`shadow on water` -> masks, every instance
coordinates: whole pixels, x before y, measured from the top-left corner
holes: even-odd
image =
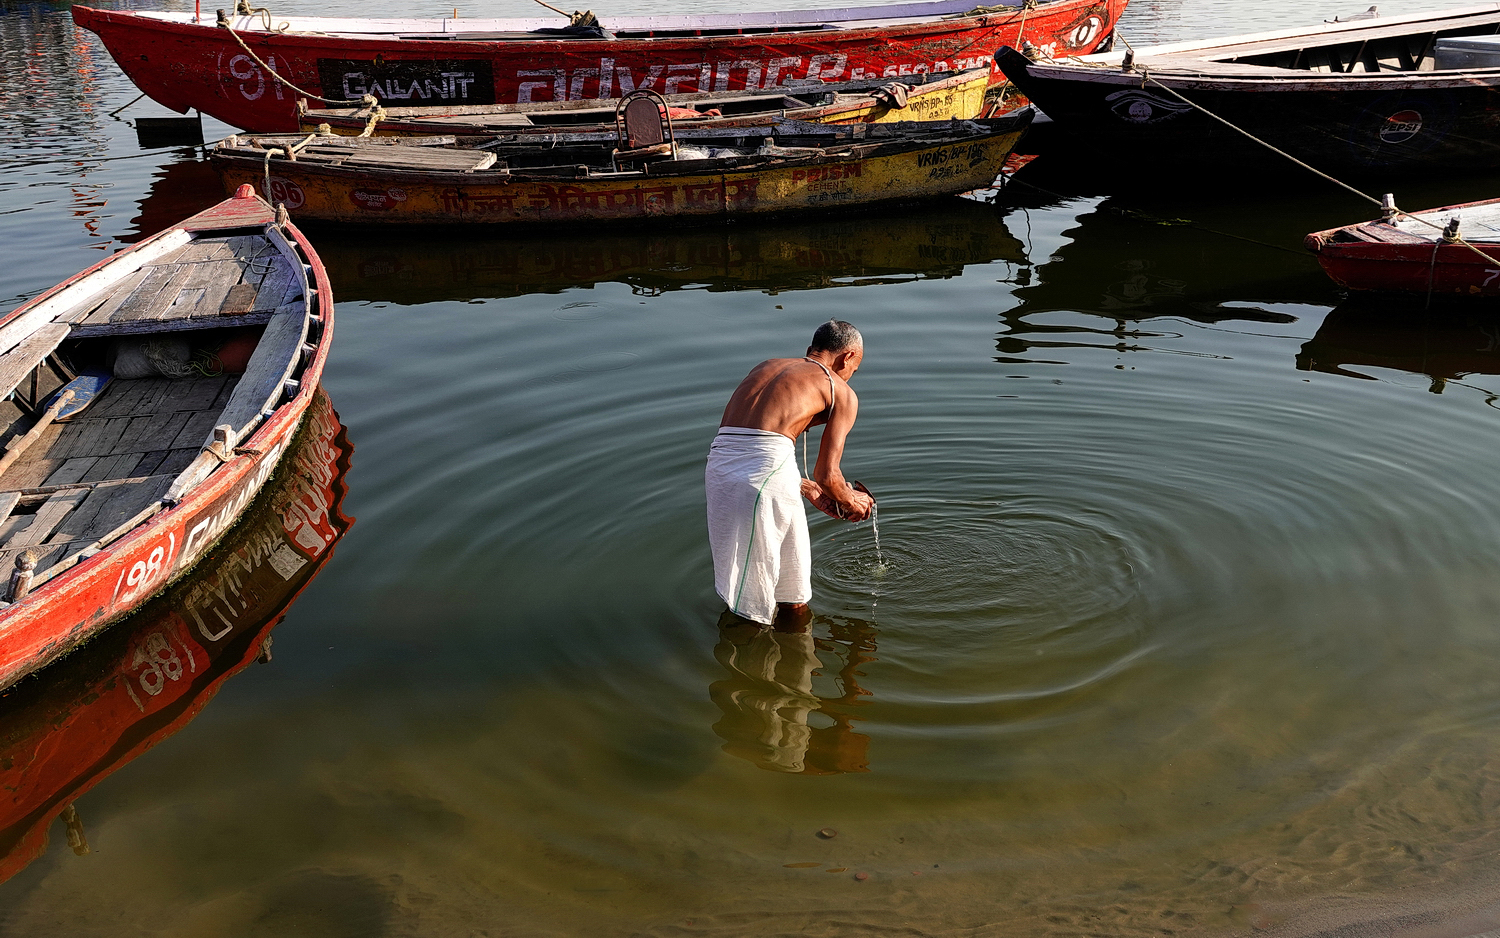
[[[715,656],[730,676],[711,685],[710,696],[723,714],[712,730],[724,740],[723,750],[769,771],[808,775],[827,775],[868,772],[870,737],[853,729],[861,708],[870,705],[872,693],[858,685],[862,665],[875,660],[877,630],[871,622],[845,617],[816,616],[807,632],[786,632],[766,628],[742,619],[726,610],[721,618]],[[838,660],[833,695],[819,695],[814,683],[824,665],[819,652]]]
[[[225,680],[257,661],[271,661],[271,632],[332,555],[334,546],[354,521],[341,512],[352,447],[326,395],[318,392],[294,446],[274,478],[234,527],[190,575],[135,615],[5,694],[0,730],[0,883],[15,875],[45,850],[51,821],[62,816],[70,846],[81,855],[89,851],[83,825],[72,805],[74,800],[194,719]]]
[[[1371,369],[1388,369],[1428,376],[1432,393],[1442,393],[1446,386],[1472,375],[1500,375],[1500,317],[1491,304],[1450,304],[1424,309],[1422,298],[1355,297],[1339,305],[1326,316],[1313,337],[1303,345],[1296,358],[1297,369],[1374,380]]]

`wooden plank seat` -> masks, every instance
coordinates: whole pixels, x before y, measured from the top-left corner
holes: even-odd
[[[496,156],[491,152],[468,149],[420,147],[411,146],[359,145],[351,146],[329,145],[313,145],[298,153],[298,160],[330,163],[336,165],[361,165],[404,168],[421,171],[446,172],[465,172],[489,168],[495,164]]]
[[[293,264],[263,235],[228,235],[200,238],[156,260],[125,278],[116,288],[59,318],[72,324],[71,339],[200,328],[264,324],[275,310],[301,293],[303,280]]]
[[[94,405],[72,422],[52,425],[0,478],[0,507],[9,509],[0,524],[0,568],[9,569],[19,551],[30,548],[39,554],[38,570],[44,570],[81,550],[160,500],[183,469],[193,462],[232,396],[240,376],[225,375],[216,377],[117,379],[109,384]]]

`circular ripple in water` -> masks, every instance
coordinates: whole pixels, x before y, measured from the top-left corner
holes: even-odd
[[[1100,518],[1011,504],[952,503],[913,507],[899,513],[888,510],[878,556],[870,524],[853,530],[845,528],[821,540],[815,549],[815,583],[822,597],[860,604],[873,598],[915,614],[1002,619],[1010,623],[1029,622],[1050,629],[1073,626],[1126,613],[1139,595],[1134,563],[1139,557],[1138,545]]]

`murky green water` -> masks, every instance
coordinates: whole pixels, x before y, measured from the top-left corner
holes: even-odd
[[[338,293],[337,338],[325,385],[355,447],[343,511],[359,520],[277,629],[274,661],[230,679],[196,719],[76,800],[92,854],[74,856],[57,825],[49,850],[0,888],[0,935],[1103,935],[1307,933],[1359,918],[1400,916],[1392,932],[1464,935],[1495,927],[1500,838],[1499,313],[1346,304],[1299,247],[1302,234],[1367,215],[1351,198],[1256,177],[1128,183],[1036,164],[1030,187],[901,214],[659,232],[583,232],[579,236],[313,231]],[[817,622],[810,637],[720,631],[704,527],[701,465],[727,394],[755,361],[801,351],[814,325],[831,315],[858,323],[869,346],[846,469],[881,497],[882,577],[870,528],[813,520]],[[17,301],[220,196],[191,152],[140,153],[118,107],[135,94],[89,34],[74,35],[63,4],[0,3],[1,296]],[[1318,20],[1365,4],[1134,2],[1125,29],[1136,43]],[[1493,196],[1496,179],[1398,180],[1408,208]],[[447,11],[337,2],[337,12]]]

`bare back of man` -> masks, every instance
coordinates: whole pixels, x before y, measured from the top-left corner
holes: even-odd
[[[770,359],[756,366],[733,393],[721,420],[721,427],[743,427],[777,432],[794,440],[813,426],[825,426],[813,479],[802,482],[802,495],[822,509],[854,522],[869,518],[874,499],[846,483],[840,465],[846,439],[857,417],[858,397],[846,381],[856,372],[863,357],[862,347],[849,352],[834,353],[814,351],[802,359]]]

